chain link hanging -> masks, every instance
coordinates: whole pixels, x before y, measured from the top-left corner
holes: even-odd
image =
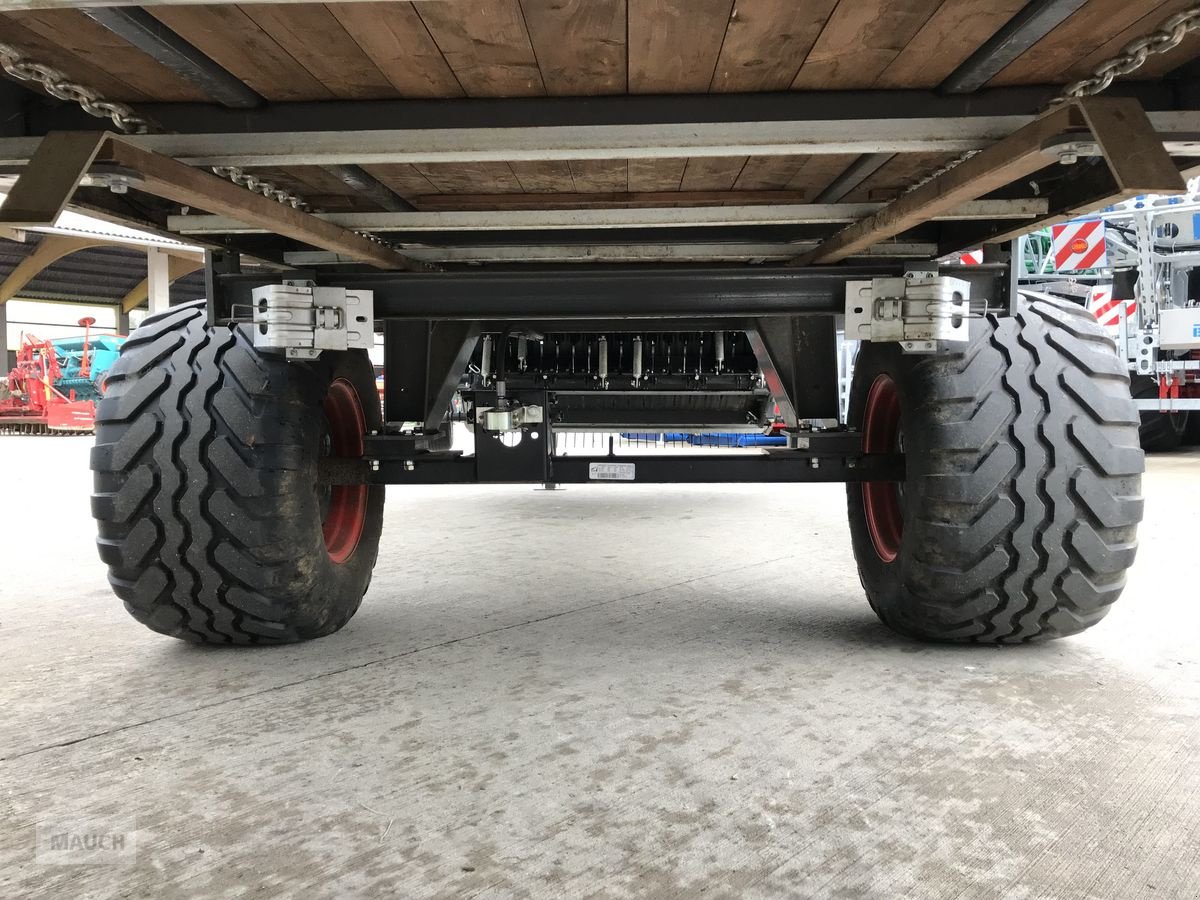
[[[946,163],[910,185],[903,191],[902,195],[910,193],[948,172],[978,154],[981,150],[969,150],[954,159]]]
[[[71,81],[66,74],[61,71],[25,58],[17,48],[0,42],[0,65],[8,75],[20,80],[38,83],[49,93],[56,98],[78,104],[89,114],[99,118],[110,118],[121,131],[128,134],[142,134],[150,132],[150,123],[126,104],[105,100],[98,92]]]
[[[1166,19],[1156,31],[1127,45],[1118,56],[1112,58],[1099,65],[1089,77],[1070,84],[1063,93],[1050,102],[1057,104],[1073,99],[1095,95],[1107,89],[1116,78],[1130,74],[1143,66],[1149,57],[1166,53],[1179,46],[1188,34],[1200,29],[1200,5],[1193,6]]]
[[[1166,53],[1179,46],[1187,35],[1200,29],[1200,5],[1195,5],[1165,20],[1158,30],[1127,45],[1119,55],[1100,64],[1090,76],[1068,85],[1061,94],[1049,102],[1051,106],[1100,93],[1107,89],[1116,78],[1130,74],[1142,67],[1151,56]],[[914,191],[978,154],[980,150],[969,150],[906,188],[904,194]]]
[[[37,83],[53,96],[62,100],[76,103],[88,113],[99,118],[109,118],[123,134],[148,134],[162,130],[138,114],[128,104],[106,100],[96,91],[74,82],[64,73],[57,69],[28,59],[16,47],[0,42],[0,66],[9,75],[20,80]],[[212,167],[213,173],[268,198],[297,209],[308,210],[308,204],[300,197],[237,167]]]

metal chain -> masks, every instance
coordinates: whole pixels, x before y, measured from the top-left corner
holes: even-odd
[[[1177,47],[1189,33],[1200,30],[1200,5],[1196,5],[1165,20],[1156,32],[1128,44],[1119,55],[1100,64],[1089,77],[1068,85],[1061,94],[1049,102],[1052,106],[1074,99],[1099,94],[1108,88],[1116,78],[1130,74],[1143,66],[1150,56],[1165,53]],[[979,150],[970,150],[907,187],[903,193],[908,194],[949,171],[977,154]]]
[[[78,104],[88,113],[99,118],[110,118],[123,133],[144,134],[150,130],[150,123],[126,104],[105,100],[98,92],[71,81],[65,73],[46,65],[27,59],[16,47],[0,42],[0,64],[6,73],[19,80],[36,82],[54,97]]]
[[[901,195],[910,193],[948,172],[954,168],[978,154],[981,150],[969,150],[954,159],[944,164],[938,168],[907,187]]]
[[[28,59],[16,47],[0,42],[0,67],[11,76],[20,80],[35,82],[56,98],[76,103],[92,116],[111,119],[118,129],[125,134],[147,134],[162,130],[147,119],[139,115],[129,106],[123,103],[105,100],[98,92],[70,80],[66,74],[54,68]],[[213,173],[268,198],[297,209],[308,210],[308,204],[300,197],[237,167],[212,167]]]
[[[213,173],[232,182],[270,199],[297,209],[307,210],[309,206],[302,198],[288,191],[245,171],[238,167],[228,166],[211,167]]]
[[[1089,77],[1070,84],[1063,93],[1050,102],[1056,104],[1082,97],[1095,95],[1107,89],[1117,77],[1130,74],[1143,66],[1150,56],[1164,54],[1177,47],[1189,33],[1200,29],[1200,5],[1195,5],[1166,19],[1156,31],[1127,45],[1119,55],[1100,64]]]

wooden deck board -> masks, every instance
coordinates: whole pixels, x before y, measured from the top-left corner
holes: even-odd
[[[873,86],[877,88],[936,88],[963,62],[1026,5],[1027,0],[947,0],[928,20],[876,79]]]
[[[240,8],[253,21],[335,96],[357,99],[371,99],[395,96],[395,89],[324,4],[299,4],[284,6],[268,4],[248,4]]]
[[[411,3],[381,2],[331,4],[328,9],[388,81],[398,96],[412,98],[461,97],[464,91],[426,27]]]
[[[1002,71],[990,82],[988,86],[1004,86],[1068,80],[1067,73],[1078,68],[1072,63],[1082,56],[1091,57],[1093,48],[1109,46],[1104,58],[1113,55],[1126,41],[1115,42],[1109,47],[1110,40],[1120,34],[1133,33],[1132,37],[1140,37],[1139,22],[1148,32],[1170,13],[1160,13],[1165,4],[1155,0],[1148,3],[1125,0],[1091,0]]]
[[[793,89],[847,89],[869,88],[899,55],[941,4],[941,0],[841,0],[813,47],[792,84]]]
[[[625,93],[627,84],[626,7],[624,0],[520,0],[526,24],[547,93],[554,95],[576,96]]]
[[[237,6],[157,6],[147,10],[166,25],[266,98],[279,101],[329,99],[335,95],[299,63],[270,35],[265,32]]]
[[[687,158],[663,158],[659,159],[636,159],[628,161],[628,189],[633,192],[644,192],[671,191],[679,189],[687,162]]]
[[[475,163],[433,163],[417,165],[413,167],[432,182],[441,193],[512,193],[522,191],[520,183],[507,162],[479,162]]]
[[[122,101],[133,102],[149,99],[149,94],[126,83],[101,66],[89,61],[86,55],[67,53],[59,46],[26,27],[21,21],[17,13],[0,14],[0,30],[3,34],[3,40],[26,52],[36,61],[51,64],[63,71],[67,76],[91,87],[109,98]],[[21,82],[29,86],[29,82]]]
[[[628,190],[628,162],[624,160],[572,160],[569,164],[576,192],[607,192]]]
[[[440,0],[440,2],[419,4],[417,11],[468,96],[476,97],[537,96],[546,92],[518,0],[494,0],[486,4],[471,0]]]
[[[1156,4],[1153,9],[1105,42],[1096,47],[1094,51],[1079,60],[1067,70],[1067,80],[1075,80],[1090,75],[1097,66],[1120,53],[1128,44],[1157,30],[1167,18],[1192,6],[1195,0],[1171,0],[1171,2]],[[1135,79],[1156,78],[1186,62],[1200,52],[1200,37],[1194,33],[1184,39],[1181,45],[1168,53],[1148,57],[1143,67],[1129,77]]]
[[[634,93],[706,93],[712,81],[734,0],[628,0],[629,66],[629,92]]]
[[[414,166],[407,164],[377,164],[365,166],[364,169],[396,193],[408,200],[413,196],[440,192],[439,188]]]
[[[804,2],[789,0],[737,0],[732,11],[710,88],[718,92],[744,92],[785,90],[790,87],[801,66],[837,4],[838,0],[811,0]]]
[[[153,15],[271,101],[397,97],[430,98],[809,90],[934,88],[1024,5],[1024,0],[472,0],[440,0],[436,3],[376,2],[328,4],[152,7]],[[466,197],[536,194],[553,204],[565,198],[607,195],[614,204],[625,194],[687,192],[692,203],[738,192],[785,192],[813,199],[856,158],[852,155],[547,162],[369,166],[367,170],[406,199],[446,193]],[[203,92],[74,9],[0,14],[2,37],[110,98],[128,102],[205,100]],[[1189,0],[1089,0],[1088,4],[1006,68],[992,85],[1074,81],[1190,4]],[[846,198],[875,201],[892,196],[947,158],[941,154],[901,154]],[[335,197],[348,208],[362,208],[363,199],[321,169],[301,167],[275,173],[304,196]],[[1192,35],[1174,52],[1151,58],[1133,79],[1155,79],[1200,54],[1200,35]]]
[[[858,154],[828,154],[824,155],[802,157],[799,167],[786,186],[787,190],[802,190],[810,201],[814,200],[828,185],[858,159]]]
[[[515,161],[509,163],[510,168],[520,184],[521,188],[527,193],[569,193],[576,190],[569,162],[561,161]]]
[[[441,0],[437,3],[375,2],[321,5],[152,6],[152,14],[267,98],[280,101],[329,98],[586,95],[871,88],[906,89],[934,87],[1017,11],[1023,0],[637,0]],[[77,74],[116,100],[203,100],[200,90],[74,9],[5,14],[6,37],[48,63]],[[1075,80],[1189,4],[1188,0],[1093,0],[997,75],[994,86]],[[1156,78],[1200,53],[1200,38],[1189,38],[1181,49],[1151,59],[1133,78]]]
[[[8,14],[17,23],[46,41],[55,60],[64,56],[81,58],[132,88],[141,96],[159,98],[170,101],[198,101],[207,99],[203,92],[145,53],[135,48],[78,10],[62,9]],[[11,39],[4,33],[3,40]]]
[[[727,191],[732,190],[747,161],[747,157],[693,157],[688,160],[680,185],[681,191]]]
[[[769,157],[749,157],[733,185],[736,190],[756,191],[787,189],[807,157],[797,156],[773,156]]]

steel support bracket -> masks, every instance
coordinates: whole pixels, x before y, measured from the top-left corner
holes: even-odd
[[[932,353],[968,342],[970,286],[965,280],[915,271],[903,278],[876,278],[869,281],[848,282],[846,291],[845,336],[850,340],[899,343],[905,353]]]
[[[746,332],[768,390],[779,408],[779,413],[788,428],[795,428],[801,420],[837,419],[838,412],[836,317],[831,316],[766,316],[754,318]]]
[[[284,284],[262,286],[253,291],[254,346],[259,349],[284,352],[288,359],[308,360],[317,358],[323,350],[371,349],[374,340],[373,296],[371,291],[350,291],[337,287],[317,287],[307,282],[285,282]]]

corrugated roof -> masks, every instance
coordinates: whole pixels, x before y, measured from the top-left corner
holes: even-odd
[[[37,299],[89,303],[116,303],[147,276],[145,253],[131,249],[106,247],[83,250],[69,255],[49,266],[35,277],[18,295],[21,299]],[[0,239],[0,283],[6,278],[22,259],[35,249],[40,238],[30,232],[25,243]],[[203,272],[198,271],[176,281],[171,286],[172,302],[184,302],[204,297]]]

